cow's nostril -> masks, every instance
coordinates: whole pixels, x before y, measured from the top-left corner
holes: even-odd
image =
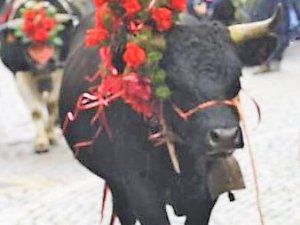
[[[214,131],[211,131],[210,135],[213,142],[218,142],[219,136],[218,132]]]
[[[238,127],[232,127],[228,128],[217,128],[209,132],[208,138],[208,142],[209,146],[213,149],[226,149],[239,148],[243,145],[241,129]]]

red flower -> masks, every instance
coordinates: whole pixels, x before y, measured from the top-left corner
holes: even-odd
[[[94,3],[96,7],[100,7],[105,3],[108,1],[106,0],[94,0]]]
[[[104,40],[109,36],[108,31],[104,28],[99,26],[99,27],[91,29],[89,29],[86,31],[85,42],[86,46],[90,47],[91,46],[95,45]]]
[[[186,0],[170,0],[170,2],[171,8],[175,9],[179,11],[182,11],[186,9]]]
[[[124,86],[124,93],[123,98],[126,103],[131,105],[132,108],[139,113],[143,113],[142,114],[147,117],[151,117],[153,114],[152,106],[151,102],[152,96],[152,92],[150,79],[146,77],[142,77],[135,73],[133,73],[123,78]]]
[[[152,98],[152,92],[150,79],[147,77],[142,77],[136,73],[132,73],[127,76],[123,77],[122,75],[111,75],[106,77],[102,80],[101,84],[98,89],[98,92],[100,96],[100,99],[112,96],[119,93],[123,93],[122,97],[125,103],[129,104],[136,112],[141,113],[146,117],[150,117],[153,115],[153,111],[151,102]]]
[[[128,42],[126,45],[126,49],[124,54],[123,56],[123,60],[126,62],[127,66],[136,68],[137,67],[144,63],[146,59],[146,54],[144,49],[142,48],[137,44],[133,42]]]
[[[44,42],[48,40],[49,38],[49,32],[54,28],[56,24],[55,19],[47,15],[45,10],[44,8],[41,8],[37,9],[28,9],[24,11],[22,15],[24,20],[21,30],[25,33],[26,36],[34,41],[40,42]]]
[[[113,23],[115,19],[111,10],[108,6],[107,4],[105,5],[101,6],[103,7],[96,8],[95,12],[94,16],[95,14],[95,26],[104,26],[105,19],[106,20],[109,16],[109,20],[110,18],[112,22]]]
[[[122,76],[120,75],[110,75],[106,77],[105,77],[101,83],[100,88],[99,86],[99,91],[102,96],[103,97],[107,97],[107,96],[116,94],[122,91],[122,86],[123,88],[122,81]]]
[[[164,31],[169,30],[172,25],[172,14],[171,10],[168,9],[164,7],[159,7],[161,8],[153,8],[151,12],[151,17],[155,22],[158,30],[160,31]]]
[[[42,26],[47,30],[50,31],[54,28],[55,24],[55,20],[54,19],[49,17],[45,17],[43,20]]]
[[[123,0],[122,3],[122,5],[128,15],[130,15],[135,13],[141,10],[141,6],[138,0]]]
[[[33,31],[35,28],[34,24],[32,23],[34,22],[28,21],[25,20],[23,24],[22,30],[26,33],[33,33]]]
[[[48,39],[49,35],[47,31],[43,29],[36,29],[32,37],[35,41],[42,42],[46,41]]]
[[[36,15],[36,11],[32,10],[28,10],[30,9],[26,10],[23,12],[23,16],[25,20],[33,20],[34,19]]]
[[[38,14],[43,17],[47,17],[46,9],[45,8],[41,8],[38,10]]]

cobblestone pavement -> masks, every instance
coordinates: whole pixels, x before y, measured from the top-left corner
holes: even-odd
[[[28,112],[22,102],[14,85],[12,76],[0,65],[1,69],[0,80],[0,177],[0,225],[95,225],[100,223],[99,211],[103,182],[80,165],[73,157],[64,142],[62,137],[58,146],[47,154],[39,155],[34,154],[31,142],[34,132]],[[300,43],[294,43],[288,50],[280,73],[273,73],[255,77],[248,69],[243,77],[243,86],[256,100],[261,107],[262,115],[262,123],[254,130],[257,117],[252,103],[247,97],[242,98],[247,113],[249,132],[255,155],[261,193],[262,207],[266,225],[300,225],[300,125],[300,53]],[[214,209],[210,225],[259,225],[256,207],[254,187],[248,154],[246,148],[236,153],[244,174],[247,186],[246,190],[235,192],[237,200],[231,204],[225,195],[221,197]],[[184,218],[175,217],[169,207],[172,224],[183,224]],[[105,212],[106,218],[102,223],[106,225],[110,212],[109,204]]]

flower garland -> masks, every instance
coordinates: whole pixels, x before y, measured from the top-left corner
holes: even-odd
[[[95,14],[95,23],[94,27],[86,31],[85,41],[86,47],[98,46],[101,63],[96,74],[91,77],[85,77],[88,81],[92,82],[100,78],[102,82],[98,85],[90,87],[88,91],[80,95],[77,100],[75,108],[72,112],[68,112],[62,125],[63,133],[67,130],[69,123],[76,120],[81,111],[96,109],[95,113],[91,119],[90,124],[94,126],[97,121],[101,121],[101,125],[90,140],[81,141],[72,145],[76,158],[82,148],[92,145],[95,140],[104,130],[112,141],[112,136],[105,113],[105,109],[113,102],[117,99],[121,99],[126,103],[130,105],[132,109],[141,114],[146,118],[155,118],[162,128],[159,132],[149,136],[149,140],[156,145],[166,144],[174,169],[178,173],[180,173],[180,168],[170,130],[167,125],[163,115],[163,100],[168,99],[171,93],[165,82],[166,74],[159,66],[165,47],[165,40],[162,32],[168,31],[175,23],[180,12],[186,9],[186,0],[93,0],[96,7]],[[126,67],[121,71],[118,71],[117,67],[113,64],[113,46],[115,38],[119,36],[125,26],[125,47],[122,57]],[[160,101],[153,101],[156,99]]]
[[[94,0],[95,8],[95,26],[86,32],[85,43],[87,47],[94,46],[99,46],[99,53],[101,60],[100,70],[97,74],[101,76],[102,81],[94,94],[100,99],[109,102],[114,99],[121,98],[137,112],[142,114],[147,117],[153,116],[153,106],[152,101],[155,97],[161,100],[168,99],[171,93],[165,82],[166,73],[159,66],[159,61],[161,60],[165,46],[165,40],[163,36],[163,32],[168,31],[175,23],[178,18],[179,13],[186,9],[186,0]],[[115,36],[123,25],[126,30],[126,38],[125,49],[122,58],[125,64],[125,69],[122,71],[118,71],[112,61],[112,46]]]
[[[64,43],[60,37],[59,38],[59,33],[64,30],[64,26],[56,21],[55,16],[58,11],[51,3],[43,4],[43,2],[33,1],[29,1],[25,3],[24,7],[20,9],[22,21],[21,25],[14,29],[14,35],[19,38],[25,43],[34,42],[44,43],[47,42],[53,45],[60,46]]]

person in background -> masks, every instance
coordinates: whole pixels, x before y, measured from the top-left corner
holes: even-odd
[[[192,15],[200,18],[207,15],[208,9],[208,4],[206,0],[187,0],[187,5],[188,13]]]
[[[226,25],[229,25],[233,23],[235,19],[235,8],[231,0],[187,0],[187,9],[188,13],[200,19],[206,17],[206,18],[219,21]]]
[[[0,0],[0,24],[7,22],[9,16],[11,12],[13,3],[16,1],[14,0]]]
[[[289,26],[290,40],[295,40],[295,39],[299,40],[300,36],[300,1],[292,0],[288,1],[287,2],[287,6],[289,17]]]

